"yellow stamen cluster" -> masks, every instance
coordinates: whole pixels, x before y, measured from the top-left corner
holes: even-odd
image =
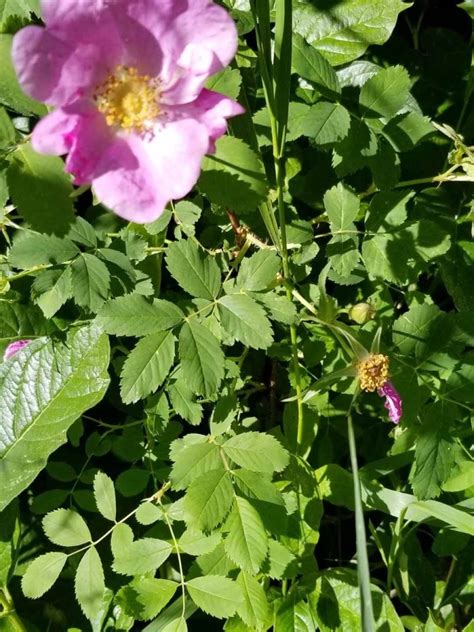
[[[388,379],[389,365],[389,361],[388,357],[382,354],[372,354],[357,364],[357,369],[360,382],[360,386],[362,390],[372,392],[384,386]]]
[[[160,114],[159,99],[159,92],[157,80],[151,78],[147,75],[141,75],[135,67],[119,66],[115,71],[95,92],[95,99],[99,111],[104,114],[107,124],[112,127],[118,127],[126,131],[135,131],[140,133],[149,129]]]

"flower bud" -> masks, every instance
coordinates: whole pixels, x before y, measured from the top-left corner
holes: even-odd
[[[350,308],[348,315],[351,320],[361,325],[366,323],[370,320],[374,318],[376,311],[374,307],[368,303],[358,303]]]

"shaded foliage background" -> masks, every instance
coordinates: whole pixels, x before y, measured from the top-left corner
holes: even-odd
[[[0,1],[0,205],[2,209],[0,340],[3,349],[16,337],[36,340],[0,369],[0,508],[0,581],[4,630],[199,630],[204,625],[215,630],[357,630],[361,625],[356,556],[353,480],[347,437],[347,412],[352,410],[359,461],[375,622],[374,630],[472,630],[473,513],[472,406],[474,402],[472,192],[474,135],[471,2],[352,0],[294,0],[293,54],[284,178],[275,171],[271,112],[262,89],[262,53],[250,4],[242,0],[224,1],[237,22],[241,39],[235,64],[212,80],[210,87],[244,103],[248,114],[232,121],[229,136],[219,141],[216,155],[206,158],[196,191],[149,226],[128,225],[102,207],[87,189],[74,191],[60,159],[34,154],[27,134],[46,109],[21,94],[8,64],[11,33],[41,14],[35,0]],[[381,350],[390,357],[392,378],[405,403],[401,427],[391,426],[377,394],[361,394],[352,407],[356,383],[340,371],[354,360],[351,340],[369,348],[381,326]],[[272,210],[279,198],[286,209],[286,258],[281,226]],[[279,123],[284,117],[283,98],[277,106]]]

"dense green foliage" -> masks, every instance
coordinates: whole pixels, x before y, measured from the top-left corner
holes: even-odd
[[[20,92],[10,61],[11,34],[40,15],[36,0],[0,0],[0,352],[15,338],[35,340],[0,367],[0,631],[115,631],[180,632],[202,630],[297,632],[379,630],[383,632],[473,630],[474,468],[471,452],[474,397],[474,266],[472,184],[474,173],[471,44],[473,0],[438,8],[435,1],[369,0],[223,0],[237,22],[241,42],[234,65],[213,78],[211,88],[238,100],[247,108],[205,160],[197,189],[148,226],[125,223],[99,204],[87,189],[74,189],[61,159],[34,153],[28,134],[46,109]],[[389,356],[391,379],[404,400],[401,424],[393,426],[378,394],[360,392],[352,369],[360,354],[372,347]]]

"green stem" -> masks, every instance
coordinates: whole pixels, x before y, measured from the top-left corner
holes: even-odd
[[[387,579],[386,590],[387,594],[390,594],[393,578],[394,569],[397,556],[397,552],[401,547],[401,533],[403,528],[403,524],[407,508],[404,508],[401,512],[396,522],[392,539],[389,554],[387,560]]]
[[[182,618],[185,619],[186,601],[185,577],[184,573],[181,556],[179,550],[179,545],[176,538],[172,525],[166,512],[162,504],[161,496],[158,501],[163,511],[164,518],[170,532],[173,542],[177,558],[180,576],[180,580],[182,595]]]
[[[367,544],[361,495],[361,491],[357,459],[356,445],[351,413],[349,410],[348,419],[348,434],[351,464],[353,477],[355,510],[356,533],[357,563],[362,619],[362,628],[363,632],[375,632],[375,628],[370,581],[370,574],[367,550]]]
[[[275,31],[275,53],[274,64],[271,63],[270,16],[268,0],[253,0],[252,7],[256,24],[257,44],[265,97],[270,116],[271,129],[277,197],[282,265],[285,279],[290,280],[291,276],[287,244],[285,190],[285,162],[284,153],[286,138],[291,67],[292,19],[292,0],[281,0],[277,4]],[[301,371],[299,366],[297,332],[295,325],[290,325],[290,336],[297,406],[297,429],[296,448],[299,453],[302,449],[304,425],[304,418],[302,398]],[[292,291],[287,288],[287,296],[292,301]]]
[[[2,610],[0,613],[0,619],[6,618],[9,632],[26,632],[26,628],[15,610],[14,604],[10,594],[7,588],[5,587],[0,589],[0,605],[2,606]]]

